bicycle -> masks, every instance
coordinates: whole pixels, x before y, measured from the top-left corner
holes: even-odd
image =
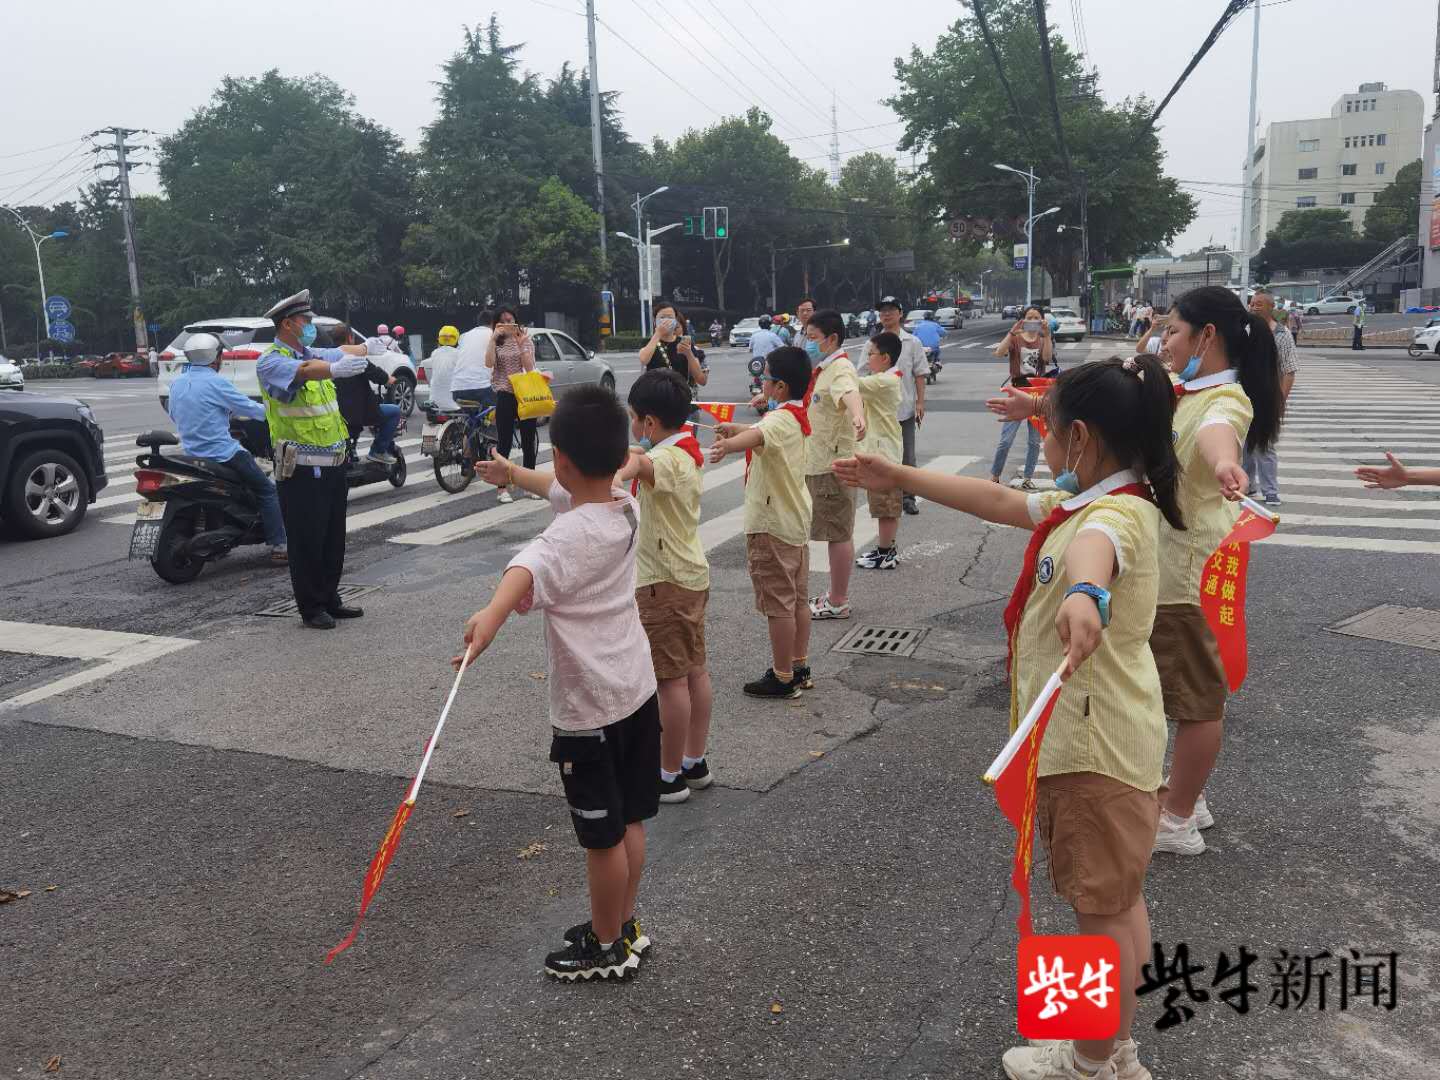
[[[498,432],[495,425],[496,407],[472,401],[457,400],[458,415],[444,412],[431,402],[425,407],[426,426],[422,444],[422,453],[433,455],[433,468],[437,484],[448,493],[455,494],[464,491],[475,477],[475,468],[478,463],[489,460],[498,443]]]

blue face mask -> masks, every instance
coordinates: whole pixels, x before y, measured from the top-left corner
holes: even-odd
[[[317,329],[313,323],[306,323],[302,328],[298,338],[301,345],[307,347],[313,344],[317,336]]]
[[[1187,382],[1194,378],[1200,367],[1203,359],[1197,355],[1192,355],[1183,370],[1179,374],[1179,378],[1181,382]]]
[[[654,444],[652,438],[643,435],[638,438],[638,444],[642,450],[648,451],[653,448]]]
[[[823,359],[822,351],[818,342],[812,339],[807,339],[804,344],[804,349],[812,363],[816,363]]]
[[[778,410],[783,404],[779,399],[771,397],[767,397],[767,406],[770,411]]]

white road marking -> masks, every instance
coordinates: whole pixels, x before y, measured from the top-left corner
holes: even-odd
[[[1406,530],[1440,531],[1440,518],[1427,518],[1423,519],[1380,517],[1350,517],[1322,515],[1288,514],[1282,512],[1282,525],[1287,526],[1358,528],[1390,528]]]
[[[193,640],[73,627],[28,623],[0,621],[0,651],[101,662],[96,665],[63,677],[0,702],[0,711],[14,709],[46,699],[195,644]]]
[[[1260,542],[1261,546],[1270,545],[1304,548],[1361,551],[1378,553],[1440,555],[1440,542],[1358,537],[1285,534],[1278,532]]]
[[[1378,492],[1372,497],[1334,496],[1315,495],[1304,492],[1294,493],[1283,484],[1283,505],[1280,509],[1283,524],[1287,512],[1285,508],[1293,504],[1311,506],[1355,507],[1384,512],[1440,512],[1440,501],[1433,498],[1397,499],[1386,499]]]

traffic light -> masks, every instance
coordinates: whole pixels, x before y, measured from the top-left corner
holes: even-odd
[[[686,215],[684,219],[684,235],[688,236],[692,236],[696,235],[697,229],[697,218],[691,215]]]
[[[727,240],[729,234],[728,219],[728,207],[706,207],[703,212],[703,239]]]

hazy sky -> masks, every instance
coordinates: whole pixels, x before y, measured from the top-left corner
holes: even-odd
[[[255,75],[273,66],[293,76],[321,70],[354,94],[359,111],[397,132],[412,147],[431,116],[437,67],[456,47],[461,26],[499,16],[507,40],[524,44],[523,65],[548,76],[564,62],[587,63],[583,0],[411,0],[406,5],[373,0],[251,1],[241,5],[177,0],[53,0],[17,3],[4,14],[6,111],[0,126],[0,202],[59,201],[91,174],[80,136],[111,124],[171,132],[207,99],[223,74]],[[881,100],[894,90],[892,58],[931,45],[960,11],[959,3],[878,3],[849,0],[596,0],[603,26],[599,37],[601,86],[619,92],[626,128],[639,140],[678,133],[757,103],[770,112],[798,155],[825,166],[832,90],[838,93],[842,152],[891,148],[900,128]],[[1419,91],[1433,109],[1432,77],[1437,15],[1435,0],[1385,0],[1362,6],[1340,0],[1266,0],[1262,4],[1260,122],[1327,115],[1334,98],[1368,80]],[[1078,9],[1103,96],[1111,100],[1144,93],[1157,100],[1167,91],[1224,7],[1223,0],[1051,0],[1050,19],[1073,45]],[[1252,15],[1247,11],[1212,50],[1161,119],[1167,171],[1180,180],[1237,184],[1244,155]],[[1198,217],[1176,245],[1185,250],[1213,240],[1228,245],[1239,220],[1238,187],[1234,196],[1203,195]],[[135,173],[137,190],[155,190],[153,174]],[[668,81],[645,56],[684,87]],[[810,70],[790,56],[799,50]]]

